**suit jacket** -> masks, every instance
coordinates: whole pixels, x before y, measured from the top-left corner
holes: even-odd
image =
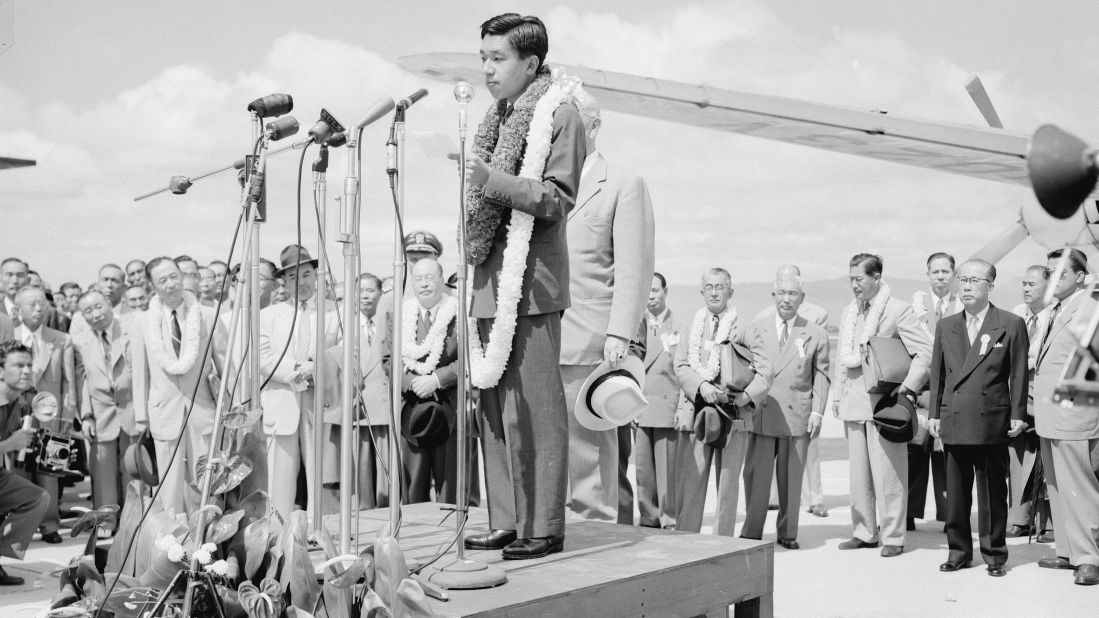
[[[945,317],[937,325],[932,356],[929,418],[940,419],[940,436],[945,444],[969,445],[1007,444],[1010,420],[1023,420],[1026,415],[1027,395],[1027,355],[1029,343],[1024,322],[1020,317],[990,305],[974,343],[969,342],[964,312]]]
[[[917,318],[909,304],[891,296],[887,301],[876,331],[876,336],[900,338],[908,351],[913,357],[909,371],[902,385],[916,393],[920,392],[927,383],[932,349],[932,336]],[[838,364],[833,394],[838,404],[839,417],[845,421],[872,421],[872,409],[861,366],[850,368]],[[852,303],[843,310],[843,320],[856,309]],[[856,321],[855,338],[861,333],[863,317]]]
[[[637,420],[639,426],[648,427],[669,428],[674,427],[674,417],[680,398],[680,386],[675,371],[675,356],[679,344],[685,340],[687,333],[681,333],[670,309],[656,333],[648,329],[645,354],[643,361],[645,368],[645,379],[643,392],[648,403]]]
[[[921,290],[914,293],[912,304],[913,310],[917,317],[927,328],[932,337],[936,331],[937,325],[941,318],[937,315],[934,304],[938,299],[933,292]],[[956,293],[951,293],[948,297],[947,308],[943,317],[951,316],[963,311],[964,306]]]
[[[730,339],[748,347],[752,355],[752,365],[755,375],[744,391],[749,397],[756,408],[762,404],[771,386],[773,375],[772,364],[767,355],[761,332],[753,327],[746,328],[737,322],[733,327]],[[699,392],[700,387],[705,380],[689,365],[688,356],[690,345],[690,331],[686,330],[676,350],[675,357],[676,376],[687,398],[698,406],[703,405]],[[707,362],[708,354],[703,349],[700,353],[702,364]],[[716,352],[718,348],[716,346],[712,349]]]
[[[276,303],[260,310],[260,336],[259,347],[261,372],[264,377],[271,375],[271,380],[261,394],[264,430],[269,435],[291,435],[297,432],[301,415],[301,394],[290,385],[294,372],[296,346],[298,339],[295,333],[300,333],[302,328],[308,328],[310,335],[310,357],[314,356],[315,345],[317,341],[315,315],[312,311],[305,318],[309,324],[302,324],[303,314],[299,310],[295,326],[295,305],[288,303]],[[340,344],[339,318],[335,304],[325,301],[325,349]],[[327,361],[327,356],[322,359],[316,359],[315,363]]]
[[[152,343],[148,336],[155,323],[153,312],[135,312],[130,323],[130,333],[132,357],[134,416],[138,431],[146,424],[155,440],[176,440],[181,434],[186,408],[192,407],[189,423],[202,435],[213,432],[213,421],[216,395],[212,393],[208,377],[218,369],[212,345],[204,365],[202,355],[211,337],[226,337],[214,320],[214,310],[195,303],[189,310],[199,312],[201,321],[199,329],[199,355],[194,364],[186,373],[177,375],[168,373],[161,367],[150,347]],[[185,322],[180,328],[186,328]]]
[[[76,391],[75,354],[71,336],[43,325],[38,328],[46,351],[34,357],[32,368],[32,386],[39,392],[48,392],[54,394],[58,401],[63,418],[70,419],[76,411]],[[26,330],[22,324],[14,329],[13,337],[17,341],[23,341]],[[65,413],[67,408],[71,408],[71,412]]]
[[[521,317],[562,311],[569,307],[569,267],[566,234],[566,216],[574,205],[586,152],[583,124],[575,107],[570,102],[559,106],[554,115],[550,152],[541,180],[532,180],[492,170],[484,188],[485,202],[507,208],[495,234],[492,247],[484,262],[474,267],[472,284],[470,316],[476,318],[494,318],[496,309],[497,287],[503,264],[503,254],[506,247],[506,231],[513,209],[533,215],[535,219],[517,313]]]
[[[796,315],[785,346],[780,350],[774,315],[758,318],[753,326],[761,335],[768,358],[772,359],[773,382],[754,419],[753,434],[781,437],[808,435],[808,419],[812,412],[822,413],[826,405],[829,386],[829,338],[823,328],[802,316]]]
[[[1078,406],[1067,408],[1052,399],[1065,365],[1071,357],[1077,346],[1078,338],[1072,332],[1072,328],[1083,328],[1099,306],[1093,298],[1080,291],[1063,303],[1049,327],[1049,332],[1038,352],[1032,385],[1034,392],[1034,414],[1037,432],[1042,438],[1065,440],[1082,440],[1099,438],[1099,416],[1091,406]]]
[[[456,405],[457,367],[458,353],[456,334],[455,330],[457,318],[451,320],[447,327],[443,348],[439,361],[434,372],[440,384],[434,395],[442,403],[449,414],[453,415]],[[402,378],[402,390],[404,394],[406,407],[421,400],[410,390],[411,380],[418,375],[406,370]],[[417,341],[421,341],[428,331],[424,327],[417,331]],[[385,359],[387,371],[391,355],[387,353]],[[409,299],[405,302],[417,303],[416,299]],[[425,360],[426,354],[417,360]]]
[[[362,395],[366,408],[365,412],[366,422],[370,425],[390,425],[391,392],[388,365],[387,333],[390,328],[390,314],[377,312],[374,317],[376,323],[373,345],[368,345],[366,335],[360,331],[360,370],[362,378]]]
[[[84,370],[81,403],[81,419],[93,418],[96,430],[96,440],[101,443],[118,439],[120,430],[129,435],[136,435],[132,396],[131,336],[129,330],[130,322],[116,319],[111,324],[111,346],[109,364],[104,357],[102,344],[97,332],[86,332],[72,339]]]
[[[604,360],[604,345],[607,334],[631,341],[638,335],[638,326],[644,314],[654,267],[654,217],[647,187],[639,176],[608,164],[597,152],[587,173],[582,176],[575,208],[569,213],[567,229],[571,306],[562,317],[561,353],[560,365],[596,365]]]
[[[6,314],[0,313],[0,342],[12,340],[14,339],[14,325],[10,317]]]

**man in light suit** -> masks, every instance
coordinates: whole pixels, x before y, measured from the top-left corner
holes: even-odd
[[[0,313],[0,344],[4,341],[14,340],[14,325],[10,317],[6,314]]]
[[[15,297],[19,290],[27,286],[29,278],[29,265],[18,257],[9,257],[0,262],[0,284],[3,288],[3,295],[0,299],[0,311],[11,319],[14,326],[18,326],[19,322],[18,308],[16,308]]]
[[[1049,283],[1055,286],[1053,303],[1049,308],[1049,326],[1045,329],[1036,360],[1033,381],[1035,423],[1041,442],[1040,449],[1056,534],[1056,557],[1039,560],[1039,567],[1075,569],[1075,583],[1081,585],[1099,585],[1099,479],[1096,474],[1099,464],[1099,416],[1091,405],[1064,406],[1053,398],[1065,366],[1077,348],[1080,336],[1099,306],[1083,287],[1087,266],[1086,255],[1073,248],[1067,258],[1067,266],[1061,270],[1062,249],[1047,254],[1047,268],[1054,273]]]
[[[584,518],[611,521],[619,520],[619,434],[617,430],[595,431],[581,426],[572,411],[580,387],[595,368],[606,359],[613,368],[628,354],[630,342],[638,337],[654,266],[654,219],[648,189],[641,177],[608,164],[596,148],[596,139],[601,128],[600,108],[595,99],[579,88],[575,98],[584,124],[587,151],[575,207],[568,215],[569,286],[573,304],[562,317],[562,343],[560,363],[569,420],[569,509]],[[632,522],[632,496],[628,521]],[[628,437],[623,447],[630,448]]]
[[[507,364],[495,386],[481,390],[481,436],[484,453],[490,532],[466,537],[467,549],[503,549],[505,559],[534,559],[562,550],[564,539],[564,513],[566,498],[569,419],[559,367],[561,352],[561,313],[570,306],[568,248],[566,242],[566,217],[574,206],[586,149],[582,122],[574,105],[565,101],[553,112],[549,151],[541,178],[524,178],[508,170],[492,168],[477,154],[467,158],[466,178],[472,192],[483,186],[483,205],[504,209],[483,261],[473,267],[470,315],[477,320],[481,342],[487,342],[496,317],[499,281],[502,276],[508,224],[516,211],[535,217],[516,311],[515,332]],[[483,66],[487,88],[497,101],[495,111],[504,114],[538,78],[547,78],[548,35],[540,19],[511,13],[493,17],[481,25],[481,52],[487,59]]]
[[[180,512],[198,507],[199,494],[190,489],[187,479],[194,479],[194,467],[199,457],[207,454],[214,431],[215,396],[210,387],[209,375],[221,375],[219,361],[209,340],[226,337],[215,322],[213,309],[199,305],[196,296],[184,292],[183,274],[171,258],[159,257],[148,262],[147,274],[157,293],[147,312],[132,312],[130,330],[132,355],[135,431],[149,430],[154,441],[160,478],[159,498],[165,508]]]
[[[34,356],[32,367],[32,386],[39,392],[49,392],[55,396],[60,406],[60,414],[48,427],[54,431],[70,428],[76,413],[75,355],[70,336],[43,325],[48,302],[43,291],[37,288],[25,287],[14,296],[20,323],[14,330],[14,339],[30,348]],[[28,477],[50,494],[51,504],[41,524],[44,541],[51,543],[61,542],[58,532],[60,524],[58,478],[53,476],[28,473]]]
[[[945,461],[943,451],[935,449],[936,440],[928,435],[921,444],[908,443],[908,492],[906,530],[915,530],[915,519],[923,519],[925,508],[929,476],[929,468],[934,490],[936,521],[945,521],[947,509],[946,492]],[[937,324],[942,318],[959,313],[962,309],[962,304],[955,289],[955,271],[956,263],[954,257],[944,252],[936,252],[929,256],[927,263],[927,273],[931,289],[930,293],[920,290],[913,295],[913,311],[933,337]],[[917,405],[925,411],[930,407],[928,395],[924,393],[918,396]]]
[[[696,426],[710,429],[696,434],[689,447],[682,444],[678,451],[678,481],[679,486],[677,530],[698,533],[701,527],[710,470],[716,459],[717,519],[713,529],[717,535],[734,536],[740,477],[746,454],[749,428],[771,385],[772,371],[762,335],[757,329],[738,323],[735,310],[728,305],[733,293],[730,273],[722,268],[710,268],[703,277],[700,291],[707,305],[695,315],[688,338],[677,346],[675,358],[676,376],[688,400],[694,404],[692,412]],[[720,382],[721,369],[720,356],[711,362],[712,355],[720,355],[720,343],[733,341],[747,348],[751,357],[751,380],[741,392],[727,392]]]
[[[760,402],[749,437],[744,474],[746,489],[747,514],[740,536],[760,540],[767,513],[772,478],[776,478],[779,490],[779,508],[777,524],[777,543],[788,549],[799,549],[797,539],[802,480],[810,439],[819,433],[829,387],[828,369],[829,359],[829,337],[822,328],[798,314],[805,296],[799,276],[785,276],[776,281],[773,294],[776,310],[775,315],[757,319],[753,328],[762,335],[767,356],[773,361],[774,381],[765,398]]]
[[[901,338],[909,354],[913,356],[909,370],[896,394],[914,399],[927,382],[931,350],[931,336],[915,316],[910,304],[891,296],[890,290],[881,280],[883,264],[879,256],[860,252],[849,261],[849,277],[854,299],[844,310],[841,322],[836,377],[833,390],[833,412],[844,421],[849,450],[850,485],[853,537],[839,544],[839,549],[875,548],[882,543],[882,557],[895,557],[902,553],[905,540],[905,516],[907,492],[907,450],[905,444],[893,442],[882,436],[873,421],[873,404],[863,374],[863,361],[866,343],[871,336]]]
[[[637,498],[641,526],[658,528],[675,526],[676,516],[675,498],[677,490],[676,479],[677,446],[680,442],[681,432],[675,428],[675,416],[681,397],[681,391],[675,374],[674,357],[680,338],[678,324],[666,304],[667,284],[663,275],[654,272],[647,307],[646,321],[648,328],[644,362],[645,371],[644,396],[649,403],[638,418],[634,454],[636,464]]]
[[[1003,577],[1008,553],[1006,542],[1007,508],[1008,441],[1025,430],[1028,340],[1022,318],[989,304],[988,297],[996,277],[996,268],[985,260],[971,259],[959,268],[960,297],[965,306],[965,312],[944,318],[937,325],[932,356],[928,429],[931,435],[942,440],[944,446],[948,496],[946,529],[949,549],[948,560],[940,566],[940,571],[951,572],[968,567],[972,556],[971,515],[974,478],[977,485],[980,550],[990,576]]]
[[[82,295],[77,306],[92,330],[73,337],[74,345],[84,370],[81,404],[81,428],[91,452],[91,472],[93,480],[93,504],[95,508],[112,504],[122,504],[128,480],[119,468],[119,463],[128,446],[137,439],[132,400],[132,380],[130,323],[115,317],[109,301],[101,292],[93,289]]]
[[[319,402],[322,410],[332,401],[325,401],[331,389],[316,388],[314,368],[316,362],[326,362],[328,349],[341,341],[337,309],[331,301],[318,299],[316,293],[316,261],[301,247],[291,245],[281,253],[281,267],[275,275],[284,278],[291,300],[287,303],[275,303],[261,310],[259,351],[262,376],[272,375],[270,383],[261,393],[264,431],[268,442],[268,489],[272,504],[286,518],[295,507],[296,481],[301,466],[304,461],[309,498],[313,497],[318,471],[315,464],[314,413]],[[316,317],[319,310],[326,311],[324,338],[316,334]]]

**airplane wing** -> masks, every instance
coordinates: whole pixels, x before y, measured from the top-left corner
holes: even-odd
[[[0,170],[12,168],[32,166],[36,165],[36,161],[32,160],[7,157],[0,157]]]
[[[995,181],[1030,187],[1026,159],[1031,136],[1006,130],[920,120],[789,99],[574,66],[551,64],[581,79],[588,90],[597,97],[604,109],[904,164]],[[477,84],[482,82],[479,56],[469,53],[433,53],[401,57],[398,64],[409,71],[452,82],[464,80]],[[1093,191],[1090,197],[1099,198],[1099,191]]]

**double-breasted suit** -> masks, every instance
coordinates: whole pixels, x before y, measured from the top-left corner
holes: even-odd
[[[744,474],[746,489],[747,514],[740,536],[760,539],[767,514],[772,478],[777,477],[779,504],[777,527],[778,537],[791,540],[797,537],[802,482],[809,443],[808,422],[811,413],[822,414],[826,405],[829,386],[829,343],[827,334],[820,326],[797,314],[787,321],[788,334],[785,345],[780,345],[779,319],[772,315],[757,319],[753,326],[762,338],[768,358],[772,359],[773,383],[757,409],[748,443]]]
[[[1032,385],[1034,394],[1034,419],[1041,442],[1040,449],[1056,534],[1056,556],[1068,558],[1074,566],[1099,564],[1099,541],[1096,537],[1099,529],[1099,480],[1096,475],[1099,465],[1099,416],[1090,405],[1064,406],[1053,398],[1065,366],[1078,346],[1079,333],[1073,330],[1085,328],[1099,306],[1085,291],[1081,290],[1047,308],[1052,318],[1038,352]]]
[[[619,434],[617,430],[595,431],[585,428],[576,420],[573,409],[580,388],[591,373],[604,359],[604,348],[607,337],[614,336],[629,342],[644,336],[639,330],[645,309],[654,266],[654,221],[648,189],[640,176],[610,165],[597,151],[589,154],[581,179],[575,207],[568,215],[567,235],[571,304],[562,317],[561,370],[569,421],[569,508],[584,518],[615,521],[619,516]],[[632,495],[629,501],[628,519],[632,522]],[[630,444],[628,434],[624,446],[628,450]]]
[[[80,416],[83,423],[95,423],[95,440],[90,446],[93,479],[93,503],[96,508],[111,504],[121,504],[128,478],[124,479],[119,466],[122,455],[138,434],[134,418],[132,381],[133,377],[130,322],[115,318],[105,332],[90,330],[72,338],[83,372]],[[109,348],[102,341],[105,333]]]
[[[644,360],[645,378],[643,393],[648,403],[638,419],[634,452],[637,486],[637,498],[641,527],[672,527],[676,521],[676,466],[678,445],[690,437],[675,429],[675,414],[682,398],[674,362],[676,351],[682,335],[676,318],[670,309],[666,309],[662,316],[647,316],[648,328]]]
[[[977,484],[981,557],[990,565],[1002,565],[1007,560],[1006,533],[1007,518],[1008,432],[1012,420],[1024,421],[1026,411],[1028,337],[1024,321],[1012,313],[988,304],[979,328],[972,343],[967,330],[967,320],[974,318],[967,311],[944,318],[938,323],[932,356],[929,419],[939,419],[939,432],[944,445],[948,500],[946,527],[951,562],[967,562],[973,557],[970,520],[974,478]]]

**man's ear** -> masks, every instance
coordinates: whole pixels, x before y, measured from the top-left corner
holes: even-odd
[[[526,70],[527,70],[527,74],[532,76],[536,75],[541,65],[537,55],[536,54],[532,54],[526,58],[527,65]]]

